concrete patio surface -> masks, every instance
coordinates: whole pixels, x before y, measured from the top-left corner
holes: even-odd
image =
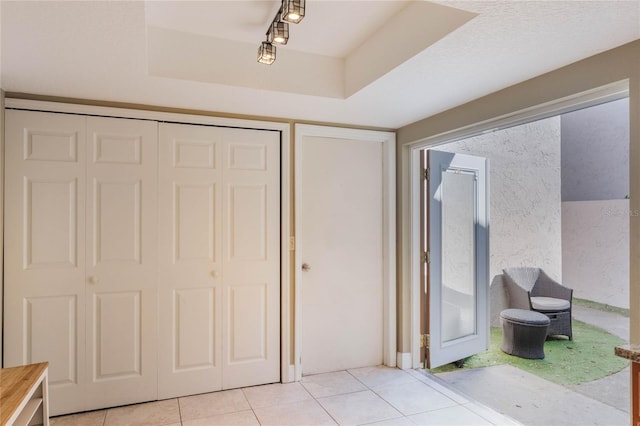
[[[617,408],[627,413],[630,413],[630,366],[619,372],[607,377],[580,385],[569,387],[577,392]],[[600,311],[580,306],[573,306],[573,318],[578,320],[601,328],[621,338],[627,343],[629,339],[629,318],[615,313]]]
[[[526,425],[585,425],[628,426],[630,422],[630,377],[629,368],[607,377],[580,385],[564,387],[509,365],[501,365],[489,367],[442,373],[435,375],[453,389],[463,393],[483,404]],[[629,327],[629,318],[613,313],[600,311],[580,306],[574,306],[573,313],[574,319],[597,326],[628,341]]]

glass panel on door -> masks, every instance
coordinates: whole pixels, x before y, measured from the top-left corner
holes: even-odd
[[[476,294],[475,281],[476,270],[475,259],[475,224],[476,220],[475,207],[476,203],[475,184],[475,173],[447,170],[442,173],[442,197],[441,201],[442,213],[442,341],[447,342],[476,333],[477,328],[475,298]]]

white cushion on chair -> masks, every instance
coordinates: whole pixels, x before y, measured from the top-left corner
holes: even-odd
[[[543,311],[559,311],[568,310],[570,307],[570,302],[567,300],[555,298],[547,297],[531,297],[531,303],[534,310]]]

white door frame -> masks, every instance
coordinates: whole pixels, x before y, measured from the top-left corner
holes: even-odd
[[[550,102],[546,103],[432,136],[414,141],[402,146],[401,157],[402,224],[402,249],[401,282],[409,285],[409,329],[410,353],[398,355],[403,361],[401,368],[421,368],[419,339],[420,331],[420,212],[420,154],[423,149],[430,148],[478,135],[561,114],[577,109],[623,98],[629,96],[629,80],[620,81]]]
[[[292,233],[290,228],[291,214],[291,150],[291,139],[292,125],[284,122],[276,122],[175,113],[140,110],[40,101],[6,98],[3,108],[8,108],[100,116],[142,119],[190,124],[195,124],[281,131],[281,137],[281,235],[280,239],[281,253],[280,269],[281,275],[280,321],[281,359],[280,378],[284,383],[296,380],[293,366],[295,362],[291,359],[292,315],[291,302],[292,298],[290,266],[292,257],[289,244]],[[0,347],[3,336],[0,329]],[[1,296],[4,283],[1,284],[0,291]]]
[[[316,137],[383,142],[383,192],[382,196],[383,204],[383,254],[384,258],[383,267],[383,362],[385,366],[396,367],[396,337],[397,333],[396,308],[396,170],[395,156],[396,146],[395,133],[313,125],[295,124],[295,146],[298,147],[304,137]],[[296,325],[294,353],[296,381],[302,379],[301,349],[302,345],[302,331],[299,325],[302,324],[302,291],[296,284],[294,294],[295,302],[294,321]],[[296,283],[301,283],[301,258],[296,249],[294,268],[294,279]],[[295,167],[294,176],[294,182],[300,182],[300,171]],[[298,235],[298,220],[296,220],[295,235]],[[298,197],[296,197],[295,211],[298,211]],[[296,186],[294,193],[303,189]],[[299,161],[296,155],[294,166]]]

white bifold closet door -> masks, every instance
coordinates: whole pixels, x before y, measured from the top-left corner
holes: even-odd
[[[159,130],[159,309],[160,315],[158,388],[159,399],[279,381],[280,341],[279,333],[280,297],[280,132],[205,126],[161,123]]]
[[[157,201],[157,123],[146,121],[10,110],[6,112],[5,248],[5,282],[4,367],[43,361],[50,361],[49,378],[51,415],[157,399],[157,310],[156,287],[157,261],[156,221]]]

